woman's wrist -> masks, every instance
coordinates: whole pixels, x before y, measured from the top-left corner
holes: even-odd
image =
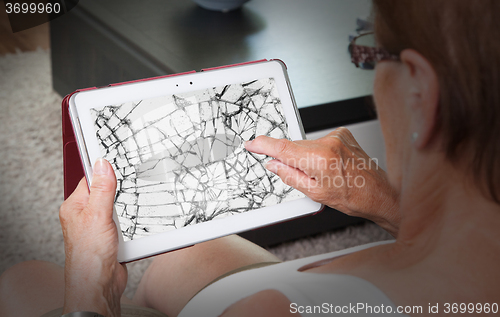
[[[113,316],[120,316],[120,300],[123,290],[112,282],[115,280],[116,269],[113,267],[115,263],[108,264],[84,261],[73,263],[68,259],[65,270],[65,295],[63,312],[66,313],[78,311],[92,311],[108,317]]]
[[[399,202],[399,196],[390,186],[384,191],[382,191],[379,204],[377,208],[377,212],[373,213],[373,217],[370,220],[374,222],[392,235],[392,236],[397,237],[399,230],[400,221]]]
[[[116,295],[112,287],[97,285],[91,282],[82,281],[78,283],[73,282],[67,283],[67,290],[65,293],[63,312],[65,314],[70,312],[83,311],[92,311],[107,317],[116,316],[120,316],[120,296]]]
[[[64,304],[63,310],[63,314],[67,314],[73,312],[87,311],[91,311],[107,317],[114,316],[120,316],[120,311],[113,307],[109,300],[105,298],[104,291],[102,290],[97,291],[95,287],[89,288],[82,287],[84,288],[79,287],[79,292],[75,293],[66,294]]]

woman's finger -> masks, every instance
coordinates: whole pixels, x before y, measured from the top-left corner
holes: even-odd
[[[280,177],[284,183],[306,194],[308,194],[311,190],[319,185],[316,180],[307,176],[305,173],[298,169],[285,164],[277,160],[270,160],[266,165],[266,169],[274,173]]]
[[[110,217],[112,216],[113,207],[116,191],[116,178],[110,163],[103,159],[98,159],[94,166],[92,182],[90,189],[89,201],[87,206],[94,214]]]
[[[245,144],[245,148],[249,151],[259,154],[264,154],[272,157],[279,160],[285,164],[294,167],[298,168],[301,161],[306,158],[301,147],[294,142],[290,141],[286,139],[276,139],[271,137],[263,136],[259,136],[251,141],[247,141]]]

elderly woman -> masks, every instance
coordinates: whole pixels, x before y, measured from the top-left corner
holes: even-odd
[[[476,314],[497,312],[500,292],[500,160],[500,53],[500,2],[492,0],[482,2],[433,0],[423,1],[374,0],[377,48],[353,47],[353,60],[357,63],[376,63],[374,97],[387,149],[388,174],[371,165],[351,170],[320,168],[313,160],[327,159],[368,158],[347,129],[341,128],[318,140],[290,142],[261,136],[246,144],[247,150],[275,157],[266,167],[313,199],[347,213],[373,220],[398,238],[395,242],[364,246],[330,254],[283,263],[261,248],[234,236],[219,239],[157,257],[146,272],[132,301],[122,298],[122,314],[135,310],[138,316],[162,316],[159,311],[171,316],[285,316],[344,313],[384,313],[430,314],[463,313]],[[110,165],[104,161],[96,163],[94,180],[89,195],[84,180],[61,208],[60,216],[65,238],[66,265],[64,269],[47,263],[29,262],[16,266],[2,276],[0,314],[20,316],[40,315],[63,305],[63,312],[91,311],[108,316],[120,316],[120,301],[127,279],[126,269],[116,261],[117,233],[111,215],[116,182]],[[366,180],[364,188],[335,188],[329,180],[338,177],[361,176]]]

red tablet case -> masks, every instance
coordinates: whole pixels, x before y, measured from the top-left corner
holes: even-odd
[[[101,87],[94,87],[76,90],[76,91],[64,97],[62,104],[62,125],[63,147],[63,158],[64,180],[64,199],[67,199],[77,186],[79,182],[84,176],[84,171],[74,132],[69,114],[69,101],[72,95],[78,92],[131,83],[145,81],[162,78],[183,75],[192,73],[196,73],[196,70],[187,72],[149,78],[112,84]],[[264,59],[262,60],[254,61],[204,69],[200,71],[208,71],[217,69],[237,66],[268,61],[269,60]],[[285,65],[282,61],[278,60],[284,65]]]

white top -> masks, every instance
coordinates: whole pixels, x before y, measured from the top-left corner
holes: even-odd
[[[178,316],[183,317],[203,316],[208,317],[221,315],[228,307],[242,299],[261,291],[272,289],[280,291],[291,301],[290,312],[303,316],[317,316],[345,314],[355,314],[359,316],[384,315],[383,311],[393,316],[407,316],[396,312],[396,307],[382,291],[368,281],[354,276],[337,274],[323,274],[297,271],[304,266],[319,261],[338,257],[382,244],[393,243],[393,241],[385,241],[355,247],[344,250],[300,259],[255,269],[240,272],[224,278],[208,286],[191,299]]]

